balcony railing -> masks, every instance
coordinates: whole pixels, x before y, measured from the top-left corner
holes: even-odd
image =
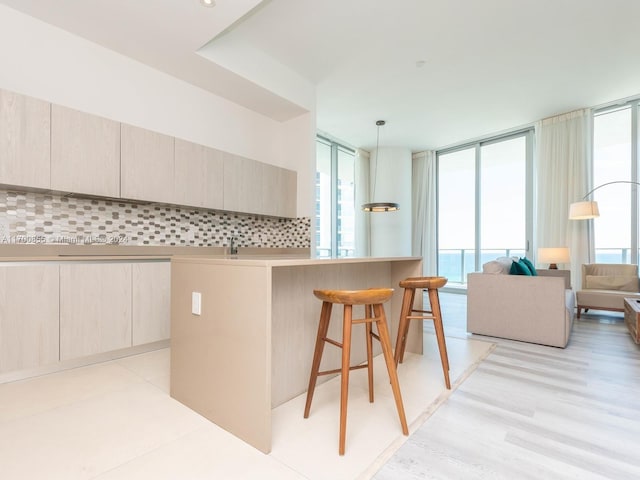
[[[438,267],[439,275],[447,277],[450,283],[466,283],[467,274],[476,271],[475,266],[475,249],[440,249],[438,253]],[[504,256],[510,257],[515,256],[521,257],[525,255],[525,250],[517,248],[500,248],[496,249],[484,249],[480,251],[480,265],[494,259]]]
[[[440,249],[438,253],[438,265],[439,275],[447,277],[449,282],[462,284],[466,283],[467,274],[475,271],[475,249]],[[631,263],[631,248],[601,248],[595,250],[595,263]],[[489,249],[481,250],[481,259],[479,263],[480,266],[485,263],[496,258],[504,256],[510,257],[515,256],[522,257],[526,255],[524,249],[510,248],[503,248],[501,249]],[[640,251],[638,257],[640,259]]]
[[[631,248],[600,248],[595,250],[595,263],[631,263]],[[640,255],[637,257],[640,258]]]

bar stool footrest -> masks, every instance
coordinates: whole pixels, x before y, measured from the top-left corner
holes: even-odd
[[[326,375],[336,373],[341,373],[342,369],[340,367],[339,369],[335,369],[331,370],[321,371],[317,373],[318,376],[322,375]],[[360,369],[367,368],[369,364],[363,364],[365,365],[350,366],[349,369],[350,371]]]

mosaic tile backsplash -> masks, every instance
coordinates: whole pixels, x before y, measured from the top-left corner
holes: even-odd
[[[277,218],[158,204],[140,204],[124,201],[64,196],[47,193],[25,192],[0,189],[0,244],[117,244],[137,246],[195,246],[218,247],[228,246],[231,238],[238,247],[288,248],[310,248],[310,218]]]

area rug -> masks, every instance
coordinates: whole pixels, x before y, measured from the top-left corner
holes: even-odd
[[[270,456],[310,480],[369,479],[407,439],[402,433],[383,358],[380,354],[374,360],[374,403],[369,403],[366,369],[352,371],[350,376],[345,456],[338,455],[340,378],[336,377],[316,388],[309,419],[302,418],[306,395],[301,395],[274,409],[272,416],[273,445]],[[398,370],[402,396],[410,434],[417,430],[495,348],[495,344],[482,340],[447,337],[447,349],[449,354],[451,390],[446,390],[435,334],[424,332],[424,355],[408,354]]]

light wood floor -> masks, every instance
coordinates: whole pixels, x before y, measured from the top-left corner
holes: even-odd
[[[574,322],[571,339],[566,349],[495,339],[497,348],[433,415],[394,455],[374,476],[375,480],[406,479],[640,479],[640,347],[634,344],[623,322],[622,314],[594,312]],[[466,295],[441,294],[446,335],[466,336]]]

